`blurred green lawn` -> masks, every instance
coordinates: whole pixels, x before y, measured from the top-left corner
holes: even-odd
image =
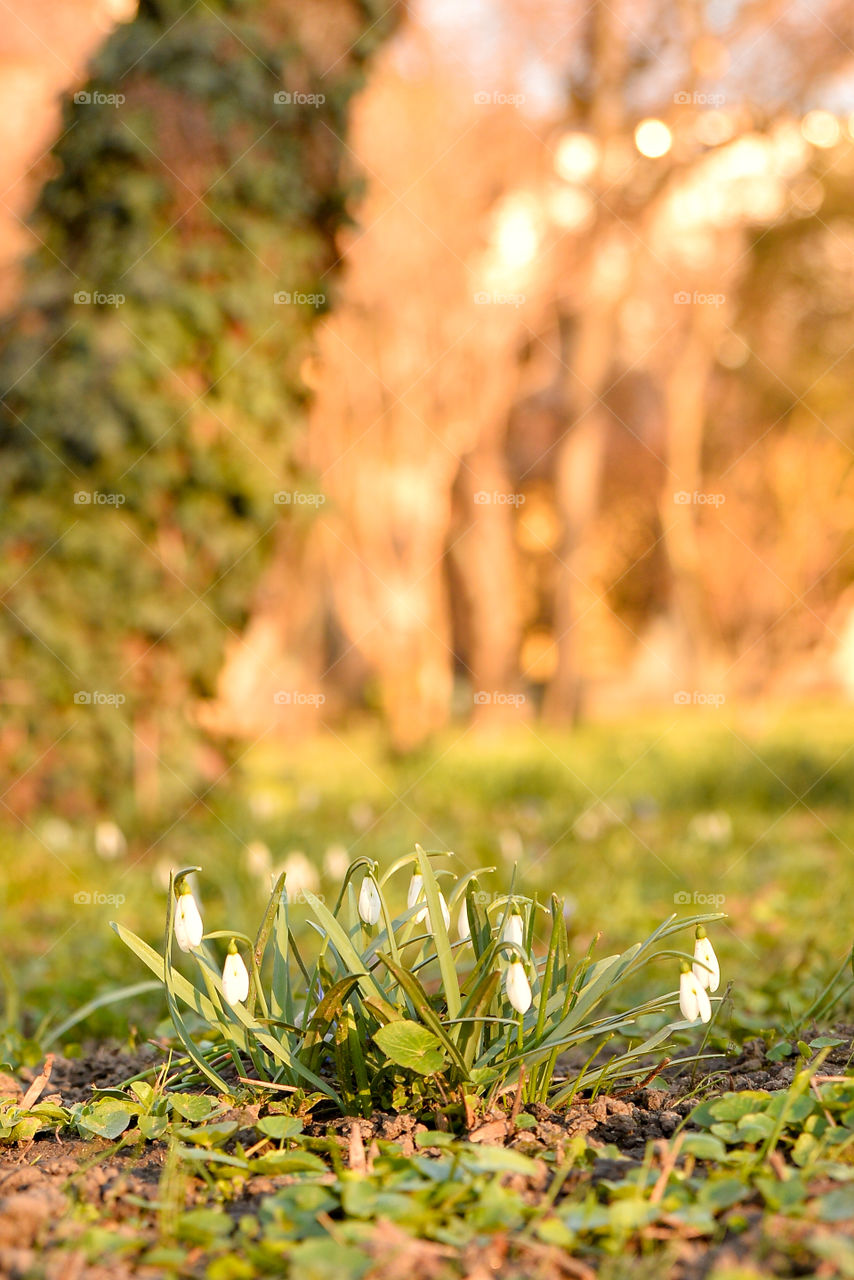
[[[851,945],[854,892],[854,712],[812,706],[787,712],[699,713],[682,708],[627,722],[586,727],[570,735],[522,725],[489,736],[472,729],[455,732],[426,752],[402,760],[389,757],[379,736],[369,732],[312,740],[290,754],[255,748],[202,803],[188,795],[186,815],[158,831],[128,830],[129,851],[113,861],[96,855],[92,824],[66,827],[46,813],[0,835],[0,887],[5,963],[14,975],[27,1035],[48,1015],[57,1021],[105,988],[147,977],[108,928],[115,917],[158,945],[164,918],[163,876],[168,866],[203,865],[200,886],[208,928],[256,929],[268,881],[248,868],[247,844],[263,840],[277,864],[299,849],[321,870],[329,846],[343,846],[350,858],[369,854],[384,866],[414,846],[454,850],[464,868],[495,865],[502,874],[484,879],[484,888],[504,888],[514,861],[525,892],[564,895],[572,902],[573,947],[580,952],[600,930],[602,955],[638,939],[670,912],[723,909],[730,919],[713,934],[726,977],[736,984],[724,1024],[730,1035],[779,1026],[798,1014]],[[163,1011],[159,998],[148,997],[95,1014],[66,1039],[150,1032]],[[333,898],[339,885],[321,871],[321,892]],[[661,983],[673,988],[674,974],[662,965]]]

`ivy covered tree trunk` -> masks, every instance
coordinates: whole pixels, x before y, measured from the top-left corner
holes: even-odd
[[[89,79],[68,105],[52,159],[55,175],[44,188],[32,220],[40,246],[27,265],[23,295],[0,333],[0,488],[5,527],[0,662],[24,691],[12,714],[19,726],[7,766],[12,772],[43,769],[38,759],[58,734],[66,734],[67,774],[46,776],[41,798],[62,803],[71,779],[105,795],[140,773],[133,724],[167,707],[157,738],[162,804],[186,804],[202,772],[197,706],[213,695],[225,645],[243,632],[253,583],[269,559],[274,529],[292,515],[276,496],[307,487],[293,464],[293,443],[303,420],[306,393],[299,371],[309,333],[326,304],[337,256],[333,235],[344,216],[348,187],[342,173],[348,99],[360,81],[360,63],[389,27],[383,6],[317,2],[310,9],[274,0],[142,0],[136,19],[116,29],[100,52]],[[113,762],[109,781],[98,760]]]

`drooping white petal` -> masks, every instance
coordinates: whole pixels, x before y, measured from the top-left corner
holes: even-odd
[[[471,933],[466,900],[463,899],[458,918],[458,934],[460,942],[466,942],[471,938]]]
[[[228,1004],[233,1006],[246,1000],[249,993],[249,973],[240,953],[229,953],[225,960],[222,977],[223,995]]]
[[[694,1022],[698,1019],[705,1023],[711,1020],[711,1004],[707,993],[691,970],[686,970],[681,973],[680,982],[680,1010],[685,1020]]]
[[[502,941],[507,942],[514,943],[521,948],[524,943],[524,922],[521,915],[516,911],[506,917],[502,934]]]
[[[204,931],[202,919],[197,905],[191,891],[186,890],[177,897],[174,922],[175,938],[181,950],[188,952],[200,945]]]
[[[439,903],[446,930],[450,928],[451,918],[449,909],[443,893],[440,891],[438,895]]]
[[[698,984],[697,993],[697,998],[699,1009],[700,1018],[703,1023],[707,1023],[711,1020],[712,1014],[711,1004],[707,990]]]
[[[423,895],[423,879],[420,874],[414,873],[411,878],[408,891],[407,904],[408,909],[413,908]]]
[[[527,1012],[532,1002],[532,991],[523,964],[519,961],[512,961],[508,967],[505,980],[505,989],[508,1001],[516,1012],[523,1014]]]
[[[720,970],[718,961],[710,940],[706,936],[695,939],[694,950],[695,961],[701,962],[693,964],[693,973],[702,988],[714,993],[718,988],[720,980]]]
[[[377,887],[372,877],[366,875],[362,881],[358,903],[358,908],[361,919],[367,924],[372,926],[377,924],[381,911],[381,903]]]

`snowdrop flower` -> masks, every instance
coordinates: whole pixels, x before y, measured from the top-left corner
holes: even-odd
[[[360,916],[364,923],[373,926],[377,924],[381,911],[381,902],[376,884],[372,876],[366,874],[362,881],[358,902],[358,908]]]
[[[532,991],[522,962],[518,960],[513,960],[508,967],[505,979],[505,990],[508,1001],[516,1012],[524,1016],[532,1004]]]
[[[418,873],[413,873],[408,890],[407,905],[409,910],[420,903],[424,903],[423,908],[414,915],[413,920],[417,923],[425,923],[430,931],[431,927],[430,917],[423,886],[423,877]],[[450,926],[450,913],[444,896],[440,890],[438,894],[440,908],[447,930]]]
[[[705,989],[698,980],[686,962],[682,967],[680,981],[679,998],[680,1010],[684,1018],[688,1021],[693,1022],[699,1019],[704,1023],[710,1022],[712,1012],[709,997]]]
[[[423,884],[423,879],[420,874],[414,873],[411,878],[407,898],[407,905],[408,909],[412,909],[419,902],[424,901]],[[427,920],[429,912],[426,906],[413,917],[415,923],[421,923]]]
[[[194,897],[185,879],[181,879],[176,889],[177,898],[174,921],[175,938],[181,950],[188,952],[200,945],[204,931],[202,919]]]
[[[465,943],[470,939],[471,935],[470,925],[467,908],[467,903],[464,896],[460,909],[458,919],[458,934],[460,942]]]
[[[248,970],[238,950],[236,942],[232,939],[229,946],[223,969],[222,978],[223,995],[227,1003],[233,1006],[246,1000],[248,996],[250,983]]]
[[[696,963],[692,966],[694,976],[702,987],[710,992],[715,992],[719,986],[720,978],[719,964],[715,952],[703,926],[697,926],[694,950],[694,958]]]
[[[524,924],[522,916],[518,912],[514,911],[506,916],[502,936],[502,942],[514,943],[521,948],[524,946]]]
[[[94,834],[94,844],[97,855],[106,860],[113,860],[126,852],[127,846],[126,838],[117,824],[111,821],[101,821],[96,824]]]

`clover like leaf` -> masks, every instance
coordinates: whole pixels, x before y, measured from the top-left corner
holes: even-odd
[[[375,1033],[374,1041],[393,1063],[422,1075],[431,1075],[443,1069],[447,1063],[439,1039],[428,1029],[410,1020],[400,1020],[386,1024]]]

